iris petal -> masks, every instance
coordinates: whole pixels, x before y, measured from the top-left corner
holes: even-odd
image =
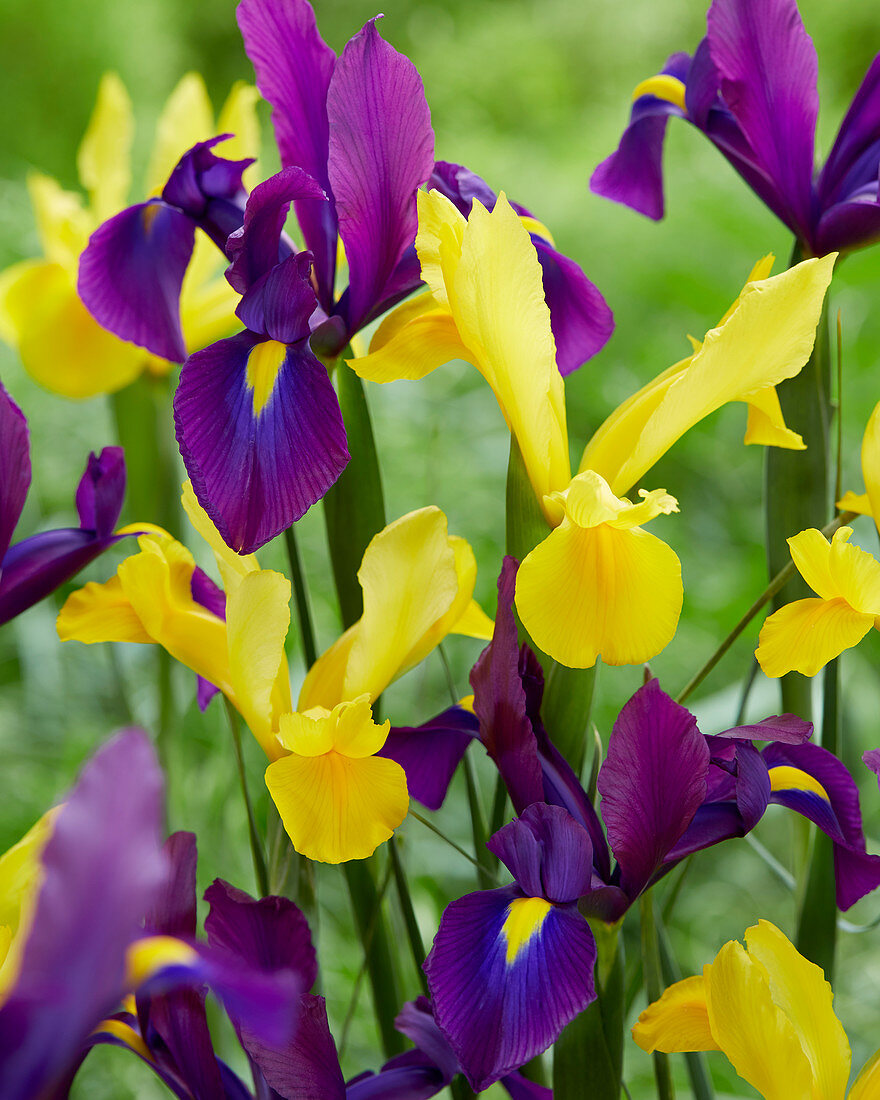
[[[855,612],[843,599],[837,598],[832,600],[808,599],[797,601],[781,608],[767,619],[761,630],[755,656],[766,676],[778,677],[795,670],[807,676],[813,676],[829,662],[845,650],[857,644],[874,625],[874,616]]]
[[[712,1035],[709,1024],[705,978],[700,975],[680,980],[666,989],[660,998],[641,1013],[632,1031],[633,1039],[646,1052],[651,1053],[656,1050],[668,1053],[720,1050]]]

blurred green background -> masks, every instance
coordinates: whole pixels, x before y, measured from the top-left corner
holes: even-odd
[[[594,166],[614,148],[628,114],[630,91],[674,50],[695,48],[704,27],[704,8],[693,0],[642,0],[574,5],[566,0],[387,0],[381,33],[412,58],[423,76],[436,134],[436,157],[464,163],[535,212],[608,298],[618,326],[608,347],[566,382],[573,460],[592,431],[619,401],[688,351],[686,333],[701,336],[725,312],[757,257],[773,250],[784,267],[791,247],[789,235],[696,130],[673,121],[665,148],[667,219],[657,225],[589,194],[586,183]],[[107,0],[5,0],[0,18],[0,93],[6,124],[0,156],[0,268],[40,252],[23,180],[33,167],[77,190],[75,158],[102,72],[114,68],[130,90],[137,116],[136,173],[144,168],[156,117],[168,93],[186,71],[200,71],[218,108],[234,79],[252,79],[229,0],[146,0],[126,5]],[[0,631],[0,747],[5,765],[0,852],[70,785],[83,759],[128,718],[155,726],[155,654],[142,647],[59,645],[54,632],[57,598],[33,609]],[[741,445],[746,411],[735,405],[694,429],[654,470],[650,481],[677,496],[682,513],[651,525],[682,557],[686,601],[677,637],[651,666],[671,694],[679,691],[765,585],[761,504],[763,454]],[[369,388],[390,517],[436,502],[478,554],[478,599],[491,614],[503,542],[507,434],[491,394],[471,368],[456,362],[419,383]],[[253,889],[242,809],[222,710],[216,702],[204,717],[195,709],[193,676],[175,668],[178,727],[171,758],[170,824],[197,831],[201,847],[200,887],[217,875]],[[17,537],[73,522],[73,493],[88,451],[114,441],[109,404],[103,397],[75,404],[41,390],[26,376],[14,352],[0,345],[0,376],[29,419],[35,478]],[[794,934],[795,900],[744,842],[734,842],[697,859],[672,930],[683,971],[693,972],[761,915]],[[875,351],[880,345],[880,249],[849,258],[834,278],[830,309],[842,312],[844,339],[844,486],[862,490],[858,456],[863,426],[880,393]],[[801,11],[819,52],[821,111],[817,144],[820,160],[880,40],[880,17],[871,5],[829,5],[826,0],[802,0]],[[878,744],[879,640],[874,632],[843,660],[844,752],[860,782],[870,850],[880,850],[880,795],[858,756]],[[835,1005],[851,1036],[856,1067],[876,1048],[880,1013],[880,932],[843,934]],[[444,904],[474,887],[470,865],[411,818],[401,829],[424,936],[430,942]],[[359,963],[339,871],[320,867],[322,974],[334,1031],[339,1035]],[[760,624],[760,616],[701,689],[693,704],[706,733],[731,725]],[[91,1055],[73,1093],[94,1098],[163,1095],[146,1070],[114,1049]],[[387,692],[387,712],[397,724],[418,723],[447,703],[442,669],[436,655]],[[321,648],[338,632],[319,508],[299,524]],[[641,682],[641,668],[602,669],[595,721],[605,738],[621,704]],[[374,10],[358,0],[316,4],[320,29],[337,51]],[[364,990],[343,1058],[347,1075],[381,1062]],[[803,835],[783,811],[772,811],[758,830],[759,838],[791,869],[802,855]],[[457,783],[438,823],[461,843],[469,844],[464,795]],[[626,1079],[633,1097],[652,1096],[650,1061],[629,1043]],[[480,645],[454,638],[447,644],[460,694]],[[754,1096],[719,1057],[711,1061],[720,1095]],[[758,677],[749,713],[757,718],[778,709],[775,686]],[[248,764],[261,815],[266,814],[260,751],[247,745]],[[847,917],[870,922],[880,903],[869,897]],[[105,580],[116,566],[110,555],[92,566],[86,577]],[[855,539],[875,550],[874,531],[861,520]],[[269,546],[261,563],[284,568],[282,553]],[[404,959],[408,997],[417,994],[415,974]],[[492,771],[480,760],[480,775],[488,801]],[[294,676],[303,675],[293,646]]]

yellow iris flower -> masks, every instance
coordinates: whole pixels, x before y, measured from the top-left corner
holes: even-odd
[[[416,243],[427,291],[397,308],[378,328],[367,356],[349,361],[359,376],[378,382],[420,378],[453,357],[471,361],[490,384],[506,422],[519,447],[527,473],[551,532],[520,564],[515,602],[523,624],[540,650],[571,667],[590,667],[599,656],[611,664],[640,663],[662,650],[675,633],[682,602],[681,564],[671,549],[640,526],[659,514],[677,511],[676,501],[662,489],[639,493],[645,499],[635,504],[623,497],[685,431],[730,400],[745,402],[750,412],[745,441],[802,449],[804,441],[785,426],[774,386],[797,374],[809,357],[835,256],[809,260],[776,277],[768,278],[772,256],[760,261],[737,300],[688,358],[672,366],[613,412],[588,443],[576,475],[571,478],[563,382],[555,363],[555,349],[538,260],[526,229],[502,193],[491,214],[477,201],[468,219],[436,191],[418,194],[419,226]]]
[[[832,1008],[833,994],[820,968],[801,956],[782,932],[771,923],[763,920],[745,932],[746,950],[736,941],[727,942],[700,975],[676,983],[642,1013],[632,1031],[635,1042],[645,1051],[679,1052],[720,1050],[727,1056],[737,1073],[768,1100],[860,1100],[880,1100],[880,1051],[868,1062],[847,1094],[846,1087],[850,1072],[851,1054],[848,1039]]]
[[[191,552],[160,529],[138,523],[140,553],[126,559],[105,584],[89,583],[68,598],[57,620],[61,640],[153,642],[218,687],[241,714],[270,760],[265,779],[295,848],[308,858],[333,863],[369,855],[404,819],[408,805],[405,772],[396,762],[375,757],[387,737],[389,723],[379,727],[372,721],[371,704],[392,680],[423,659],[449,632],[490,639],[493,624],[472,599],[477,570],[473,552],[465,540],[448,536],[446,516],[435,506],[410,513],[386,527],[368,544],[358,576],[364,592],[364,616],[318,659],[306,678],[296,713],[293,708],[284,645],[290,621],[290,582],[278,572],[260,569],[254,555],[238,556],[227,547],[186,483],[182,500],[187,514],[214,551],[226,594],[225,621],[192,599],[194,562]]]
[[[856,645],[872,627],[880,628],[880,564],[870,553],[850,544],[851,527],[840,527],[829,542],[817,529],[805,530],[787,540],[794,565],[817,596],[788,604],[769,616],[760,632],[756,658],[767,677],[778,677],[794,670],[811,677],[846,649]],[[836,504],[839,509],[872,516],[876,523],[880,513],[880,406],[879,402],[871,414],[863,438],[860,461],[867,492],[858,495],[850,491]]]
[[[102,78],[94,111],[77,155],[79,179],[89,199],[63,189],[54,179],[35,172],[28,177],[28,187],[44,257],[23,261],[0,274],[0,336],[17,349],[27,372],[44,387],[69,398],[84,398],[121,389],[146,370],[164,375],[173,365],[113,335],[97,324],[81,303],[76,290],[79,257],[94,229],[125,206],[131,182],[131,149],[134,127],[130,98],[119,77],[111,73]],[[202,77],[192,72],[183,78],[171,94],[160,116],[148,169],[147,192],[158,195],[181,154],[197,142],[226,131],[237,135],[221,147],[226,157],[256,156],[259,144],[256,89],[239,81],[233,88],[216,122]],[[193,352],[236,330],[234,311],[238,297],[222,276],[227,263],[216,247],[200,232],[182,290],[181,315],[187,348]]]

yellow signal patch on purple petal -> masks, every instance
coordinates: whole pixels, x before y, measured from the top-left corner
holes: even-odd
[[[135,989],[148,979],[160,971],[173,966],[191,967],[198,961],[199,957],[195,949],[183,941],[173,936],[157,935],[142,938],[133,942],[126,953],[126,970],[125,983],[128,988]]]
[[[685,84],[680,80],[668,74],[658,74],[639,83],[634,90],[632,96],[633,102],[643,96],[650,95],[671,103],[686,111],[685,94]]]
[[[796,790],[812,793],[817,795],[830,804],[830,799],[824,787],[810,774],[792,766],[780,765],[769,769],[768,773],[771,786],[771,792]]]
[[[259,416],[271,398],[277,378],[287,354],[287,346],[275,340],[267,340],[255,345],[248,358],[246,374],[246,383],[252,394],[254,416]]]
[[[551,902],[539,897],[517,898],[511,902],[501,932],[506,941],[506,963],[511,966],[522,952],[539,932],[552,906]]]

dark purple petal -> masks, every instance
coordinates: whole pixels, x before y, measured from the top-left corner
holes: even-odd
[[[812,184],[814,137],[818,106],[816,53],[811,40],[806,33],[794,0],[764,0],[760,3],[744,3],[739,0],[714,0],[707,16],[708,36],[712,60],[721,76],[721,93],[753,151],[756,161],[776,186],[785,204],[784,220],[802,240],[809,240],[812,221]]]
[[[329,1029],[324,998],[306,994],[301,999],[301,1013],[296,1033],[283,1047],[273,1048],[257,1042],[252,1036],[241,1035],[242,1043],[270,1087],[285,1100],[346,1100],[346,1090],[334,1042]]]
[[[87,764],[59,815],[42,858],[45,876],[38,898],[32,929],[25,945],[20,975],[0,1013],[0,1092],[5,1100],[25,1100],[48,1093],[75,1060],[93,1027],[115,1007],[122,993],[126,951],[166,873],[160,846],[162,779],[152,746],[142,730],[126,730],[111,740]]]
[[[253,189],[247,201],[243,224],[227,239],[226,250],[232,263],[227,273],[227,279],[235,290],[244,295],[250,287],[291,254],[291,244],[282,234],[291,201],[305,196],[326,202],[321,186],[309,175],[298,167],[286,167]]]
[[[93,233],[80,259],[78,292],[87,309],[102,326],[122,338],[145,348],[162,358],[182,362],[187,356],[180,322],[179,299],[184,276],[193,250],[195,227],[191,218],[160,200],[153,200],[128,208],[106,222]]]
[[[819,200],[824,209],[848,198],[852,193],[871,183],[876,185],[880,158],[880,53],[871,63],[840,127],[830,154],[820,174],[817,187]]]
[[[204,922],[209,944],[226,950],[251,966],[269,972],[285,968],[299,974],[307,991],[317,979],[317,961],[306,919],[297,907],[285,898],[273,896],[257,900],[218,878],[206,891],[205,900],[210,904],[210,913]]]
[[[288,257],[282,262],[277,264],[248,289],[236,310],[237,315],[247,328],[285,344],[293,344],[308,338],[310,330],[309,320],[315,309],[317,302],[309,277],[311,266],[311,253],[302,252]]]
[[[168,837],[163,848],[168,864],[168,874],[163,887],[156,895],[145,919],[145,930],[150,935],[165,935],[188,939],[195,937],[197,922],[196,878],[197,850],[195,833],[179,831]]]
[[[526,695],[520,674],[520,653],[512,605],[518,564],[514,558],[506,555],[498,581],[498,603],[492,641],[480,655],[470,674],[470,682],[474,692],[474,709],[479,721],[481,739],[505,782],[515,810],[519,814],[531,803],[543,801],[544,793],[536,740],[532,724],[526,712]]]
[[[490,211],[494,208],[498,196],[482,178],[464,166],[444,161],[437,161],[428,183],[428,190],[437,190],[446,196],[467,219],[475,199]]]
[[[685,831],[706,796],[710,751],[690,712],[662,692],[656,679],[651,680],[635,693],[621,711],[610,736],[607,754],[599,773],[598,788],[602,798],[602,816],[607,828],[609,844],[621,868],[621,887],[635,899]]]
[[[213,147],[234,135],[227,133],[200,142],[192,147],[181,157],[164,187],[161,196],[164,201],[199,222],[204,219],[211,201],[217,199],[238,202],[245,191],[242,179],[243,173],[254,161],[253,157],[235,162],[216,156],[212,151]]]
[[[867,195],[849,201],[841,202],[831,207],[822,214],[815,235],[815,249],[818,255],[837,250],[845,251],[861,248],[880,240],[880,205],[876,180]]]
[[[394,1022],[395,1028],[413,1042],[418,1049],[431,1059],[441,1072],[447,1084],[460,1070],[457,1059],[448,1042],[435,1021],[430,1001],[425,996],[419,996],[414,1002],[406,1002]]]
[[[878,785],[880,785],[880,749],[867,750],[862,756],[863,763],[878,777]]]
[[[349,1081],[345,1091],[346,1100],[427,1100],[442,1090],[447,1083],[438,1068],[421,1051],[413,1050],[397,1056],[386,1063],[378,1073],[365,1073]]]
[[[425,963],[436,1018],[472,1086],[477,1092],[519,1067],[553,1043],[567,1023],[594,999],[593,968],[597,949],[588,925],[573,906],[551,906],[522,938],[510,948],[504,927],[512,904],[533,904],[513,887],[467,895],[446,908],[431,951]]]
[[[242,0],[237,9],[237,18],[247,53],[255,69],[257,86],[263,98],[272,105],[272,120],[282,165],[299,167],[317,180],[330,200],[300,199],[296,202],[296,212],[307,248],[314,254],[319,300],[328,313],[332,305],[337,247],[337,227],[335,206],[327,172],[329,133],[327,114],[327,91],[336,61],[335,54],[323,41],[317,29],[311,5],[304,0]]]
[[[487,843],[487,847],[505,864],[524,894],[534,897],[542,897],[555,903],[574,902],[589,890],[592,877],[592,847],[588,833],[561,807],[535,803],[526,809],[520,817],[502,828]]]
[[[838,908],[846,909],[880,884],[880,856],[871,856],[866,853],[857,786],[844,764],[828,751],[812,744],[793,746],[771,744],[761,753],[773,779],[772,769],[782,766],[797,768],[819,783],[828,798],[808,789],[799,789],[794,785],[778,786],[770,795],[770,802],[784,805],[802,814],[821,828],[834,842],[836,891]]]
[[[18,615],[41,600],[74,576],[110,546],[125,536],[94,537],[93,533],[77,529],[58,529],[40,533],[13,545],[4,556],[0,578],[0,625]]]
[[[185,1083],[190,1095],[209,1100],[224,1100],[224,1089],[208,1026],[205,1005],[205,993],[203,988],[174,988],[165,993],[138,999],[139,1010],[149,1026],[146,1030],[148,1046],[158,1048],[156,1060],[173,1068],[174,1077]]]
[[[26,418],[0,382],[0,569],[22,511],[31,481],[31,469],[29,453],[29,435]]]
[[[663,872],[668,871],[678,862],[687,856],[728,839],[744,836],[746,831],[739,809],[734,801],[706,803],[699,808],[682,837],[667,854],[663,863]]]
[[[736,803],[746,832],[751,831],[764,814],[770,797],[770,781],[766,764],[757,749],[750,742],[743,742],[737,746],[736,759]]]
[[[545,299],[551,315],[551,325],[556,345],[556,359],[561,375],[568,375],[600,350],[611,336],[614,326],[613,315],[600,292],[588,279],[578,264],[556,250],[541,238],[531,234],[542,270]]]
[[[380,37],[373,18],[349,41],[335,67],[326,97],[330,129],[328,172],[349,269],[349,286],[344,313],[350,334],[356,332],[384,301],[400,294],[408,274],[395,271],[406,250],[413,244],[417,226],[416,191],[429,177],[433,168],[433,134],[422,82],[413,64]]]
[[[396,761],[405,770],[409,795],[431,810],[438,810],[442,805],[454,773],[469,744],[478,734],[478,721],[475,715],[461,707],[455,705],[418,727],[392,727],[384,745],[376,755]]]
[[[784,714],[769,717],[758,722],[729,729],[716,735],[720,738],[732,738],[753,741],[771,741],[794,745],[802,743],[812,737],[813,725],[792,714]]]
[[[501,1078],[502,1085],[513,1100],[553,1100],[553,1094],[552,1089],[527,1079],[519,1073],[514,1073]]]
[[[633,105],[629,123],[622,136],[617,150],[596,167],[590,179],[590,191],[622,204],[655,220],[662,218],[664,213],[664,201],[662,171],[662,151],[667,121],[670,116],[684,117],[684,112],[674,104],[651,95],[645,95],[638,98]],[[690,58],[687,54],[678,53],[670,56],[660,73],[686,80]]]
[[[112,534],[120,516],[126,483],[126,471],[123,448],[115,447],[104,447],[99,457],[90,453],[85,470],[76,492],[76,503],[81,528],[103,538]]]
[[[288,348],[265,405],[255,414],[253,392],[247,381],[248,359],[260,339],[246,332],[217,343],[190,357],[184,365],[174,402],[178,443],[197,497],[229,546],[241,553],[251,553],[300,518],[335,482],[348,460],[345,432],[336,395],[325,368],[311,353],[306,342]]]

